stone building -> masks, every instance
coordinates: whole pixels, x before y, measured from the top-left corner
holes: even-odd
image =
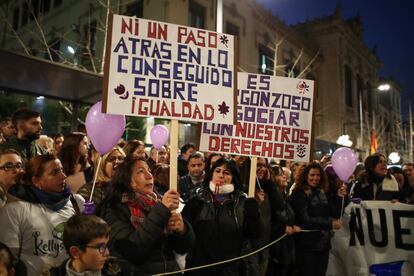
[[[373,50],[368,49],[363,42],[363,30],[360,16],[348,19],[342,18],[339,5],[331,16],[311,20],[292,26],[287,25],[253,0],[224,0],[223,21],[223,32],[235,35],[238,39],[238,71],[311,79],[316,80],[315,138],[327,142],[329,150],[334,150],[334,144],[339,135],[347,133],[363,156],[369,146],[371,127],[377,114],[383,114],[382,109],[392,109],[393,118],[397,118],[401,111],[397,106],[400,88],[394,89],[395,106],[380,107],[379,95],[376,88],[379,83],[378,70],[383,64]],[[25,0],[14,1],[7,0],[1,5],[10,23],[1,25],[0,47],[15,51],[26,51],[32,55],[66,63],[84,69],[100,72],[103,52],[107,10],[105,6],[107,1],[97,0],[32,0],[31,8]],[[109,0],[109,7],[112,12],[212,30],[216,30],[216,0],[153,0],[149,1]],[[195,132],[190,124],[181,124],[182,140],[195,139]],[[150,118],[149,127],[154,122]],[[361,138],[361,121],[362,125],[362,141]]]

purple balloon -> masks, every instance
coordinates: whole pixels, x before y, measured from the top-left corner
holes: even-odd
[[[116,115],[106,114],[102,113],[102,103],[103,102],[99,101],[91,107],[87,114],[85,123],[87,134],[95,148],[99,152],[101,156],[108,152],[117,144],[119,140],[122,136],[125,130],[125,116],[121,115]]]
[[[356,156],[354,152],[350,149],[345,147],[341,147],[336,150],[332,156],[331,163],[332,161],[332,166],[335,172],[338,176],[343,182],[348,182],[349,177],[352,175],[356,167],[358,161]]]
[[[163,125],[159,124],[157,125],[156,125],[151,129],[150,136],[152,142],[155,149],[159,150],[161,147],[165,145],[168,140],[169,136],[169,130]]]

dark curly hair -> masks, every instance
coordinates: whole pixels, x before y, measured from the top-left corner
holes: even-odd
[[[317,188],[324,191],[325,193],[328,192],[329,187],[326,175],[322,167],[319,163],[315,162],[310,162],[312,163],[307,164],[303,171],[299,177],[299,180],[294,189],[294,191],[298,190],[302,190],[307,194],[309,194],[311,188],[308,183],[307,179],[310,171],[312,169],[318,169],[320,173],[320,180],[319,184]]]

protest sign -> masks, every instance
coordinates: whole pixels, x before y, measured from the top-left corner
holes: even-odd
[[[344,276],[349,275],[414,275],[414,206],[400,203],[394,203],[382,201],[364,201],[359,204],[352,203],[346,208],[343,220],[343,227],[339,230],[334,232],[327,274],[331,276],[338,275]],[[389,270],[395,270],[395,274],[382,274],[380,273]]]
[[[234,56],[235,40],[233,36],[206,30],[126,16],[112,15],[109,20],[105,67],[103,92],[104,112],[132,116],[150,117],[200,122],[222,122],[228,124],[233,124],[235,115],[235,91],[236,81]]]
[[[309,162],[311,150],[313,103],[313,81],[309,80],[243,73],[238,73],[237,110],[237,123],[233,125],[223,123],[203,123],[200,142],[200,150],[250,156],[265,157]]]

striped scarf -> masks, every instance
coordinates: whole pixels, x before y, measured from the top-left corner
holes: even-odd
[[[121,202],[127,205],[129,208],[131,215],[130,219],[132,224],[137,229],[144,220],[152,208],[159,200],[155,193],[147,194],[136,192],[134,193],[124,193],[122,196]]]

